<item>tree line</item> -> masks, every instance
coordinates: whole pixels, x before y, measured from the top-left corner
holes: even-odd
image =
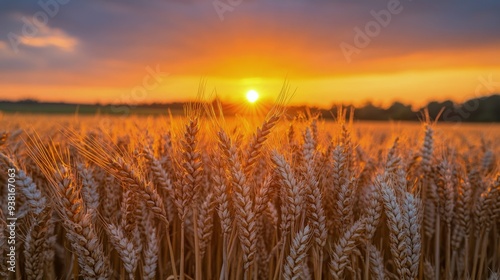
[[[332,119],[336,117],[339,109],[341,108],[353,111],[353,119],[359,120],[388,121],[386,120],[417,121],[421,120],[423,111],[427,110],[431,119],[435,119],[439,116],[439,122],[500,122],[500,94],[493,95],[470,99],[463,103],[456,103],[450,100],[439,102],[434,100],[421,108],[413,109],[411,105],[396,102],[385,108],[369,102],[362,106],[355,106],[347,104],[336,104],[327,109],[317,107],[291,106],[287,107],[287,116],[293,116],[306,112],[313,114],[318,114],[325,119]],[[96,104],[50,103],[33,100],[22,100],[20,101],[0,101],[0,111],[6,113],[54,113],[66,114],[70,113],[89,114],[108,114],[113,115],[126,113],[130,114],[149,115],[165,114],[169,112],[174,114],[182,114],[185,103],[178,102],[173,103],[133,104],[135,105],[120,104],[108,105]],[[242,114],[240,106],[222,102],[223,113],[228,116]],[[270,107],[273,104],[261,104],[262,107]],[[265,108],[260,111],[266,112]],[[122,108],[127,108],[126,112]]]

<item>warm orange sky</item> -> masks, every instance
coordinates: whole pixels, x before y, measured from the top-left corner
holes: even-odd
[[[1,2],[0,7],[0,99],[20,99],[31,98],[46,101],[121,103],[126,102],[164,102],[188,100],[196,96],[201,77],[207,82],[206,92],[211,93],[215,88],[222,99],[240,102],[248,90],[255,89],[265,98],[271,99],[277,96],[285,78],[296,92],[292,102],[326,107],[339,102],[360,104],[368,100],[384,106],[396,100],[419,106],[433,100],[452,99],[459,102],[471,98],[500,92],[500,37],[498,32],[500,7],[499,1],[456,1],[448,3],[429,3],[391,0],[365,4],[334,0],[243,1],[159,0],[143,1],[87,1],[47,0],[45,7],[35,2],[21,1]]]

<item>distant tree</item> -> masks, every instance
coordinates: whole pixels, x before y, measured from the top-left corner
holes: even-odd
[[[411,106],[409,105],[403,105],[405,104],[399,102],[395,102],[387,109],[387,113],[390,119],[397,120],[415,120],[416,118],[416,113],[412,111]]]
[[[17,103],[28,104],[35,104],[39,103],[39,101],[35,99],[25,99],[21,100]]]
[[[484,97],[467,101],[466,103],[461,106],[461,110],[465,112],[471,116],[467,118],[463,121],[480,122],[500,122],[500,95],[491,95],[493,96]]]
[[[440,113],[448,112],[452,112],[455,110],[455,106],[453,102],[449,100],[442,102],[431,101],[426,107],[429,113],[430,118],[432,119],[436,119]]]
[[[364,106],[356,110],[355,109],[354,115],[355,119],[366,120],[387,120],[389,119],[386,111],[383,109],[374,105],[370,102]]]

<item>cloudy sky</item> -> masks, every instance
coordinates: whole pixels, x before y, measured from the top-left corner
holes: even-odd
[[[292,102],[329,107],[332,103],[346,102],[360,104],[369,100],[381,105],[398,100],[418,106],[432,100],[452,99],[458,101],[500,91],[500,0],[481,1],[460,0],[452,1],[372,1],[365,3],[341,0],[165,0],[134,1],[114,0],[54,0],[28,1],[0,0],[0,99],[17,99],[34,98],[40,100],[94,103],[149,102],[165,102],[191,99],[196,96],[201,79],[205,79],[207,93],[215,90],[223,99],[240,102],[248,90],[254,89],[267,99],[275,98],[286,78],[296,92]]]

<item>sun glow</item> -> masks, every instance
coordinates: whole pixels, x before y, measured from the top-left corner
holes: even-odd
[[[257,91],[253,90],[249,90],[246,95],[247,101],[251,103],[255,103],[259,98],[259,95]]]

